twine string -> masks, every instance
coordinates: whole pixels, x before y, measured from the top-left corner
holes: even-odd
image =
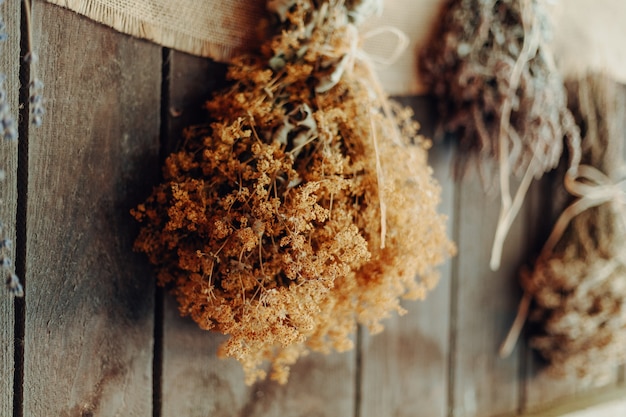
[[[490,268],[495,271],[500,267],[503,248],[506,237],[522,205],[525,196],[532,181],[535,170],[535,166],[538,162],[538,153],[534,152],[533,157],[517,190],[514,197],[511,197],[510,180],[511,167],[509,161],[509,139],[510,121],[512,110],[512,104],[509,96],[503,101],[499,130],[499,178],[501,201],[501,207],[491,252]],[[540,45],[540,31],[535,27],[533,31],[534,19],[532,6],[529,0],[523,0],[522,5],[522,22],[525,34],[522,49],[512,69],[509,81],[509,88],[514,96],[520,82],[523,68],[536,54]]]
[[[401,55],[410,43],[407,35],[397,28],[390,26],[384,26],[370,30],[360,36],[355,25],[347,23],[346,33],[349,45],[347,53],[341,58],[331,78],[337,82],[345,71],[354,71],[356,64],[364,70],[364,79],[363,86],[373,94],[375,106],[369,108],[370,120],[370,134],[375,154],[381,228],[380,237],[380,249],[385,248],[387,226],[386,217],[386,206],[384,192],[384,175],[379,150],[378,137],[373,119],[379,107],[388,119],[393,119],[393,112],[386,98],[386,94],[374,70],[374,63],[387,66],[392,65]],[[390,33],[396,37],[397,42],[388,58],[365,52],[361,47],[363,40],[378,36]],[[398,145],[402,145],[401,134],[397,126],[393,124],[392,138]],[[324,85],[324,91],[329,89],[328,85]]]
[[[622,179],[617,182],[613,183],[609,177],[596,168],[589,165],[579,165],[576,174],[566,173],[564,184],[567,191],[578,199],[569,205],[559,217],[547,241],[542,249],[540,257],[546,257],[551,253],[565,231],[572,219],[587,209],[598,206],[611,201],[621,205],[620,216],[626,225],[626,178]]]
[[[392,111],[386,98],[386,94],[378,78],[375,74],[372,63],[377,63],[387,66],[392,65],[398,59],[409,44],[408,36],[398,29],[390,26],[385,26],[366,32],[362,37],[363,40],[387,33],[395,35],[398,41],[390,56],[386,58],[367,53],[360,48],[356,49],[356,58],[362,64],[366,71],[368,82],[370,82],[376,98],[376,100],[388,119],[393,119]],[[384,176],[380,159],[376,129],[373,123],[373,109],[370,109],[370,116],[372,121],[371,128],[371,134],[376,156],[376,166],[378,187],[379,201],[381,216],[380,248],[385,249],[386,231],[386,206],[384,192]],[[393,140],[398,144],[402,144],[401,135],[396,124],[393,124]]]
[[[369,39],[386,34],[393,35],[396,39],[395,45],[388,57],[366,52],[362,49],[358,49],[358,54],[365,60],[387,67],[393,65],[401,56],[404,51],[408,48],[410,41],[408,35],[396,27],[387,25],[372,29],[364,33],[360,38],[363,42]]]
[[[379,150],[378,136],[374,119],[381,109],[386,118],[393,119],[393,112],[387,100],[387,96],[374,70],[374,64],[386,66],[392,65],[401,55],[410,43],[407,35],[397,28],[390,26],[382,26],[360,34],[355,24],[341,19],[336,21],[337,28],[343,31],[342,41],[337,45],[327,45],[322,53],[335,63],[331,72],[319,79],[315,91],[319,93],[323,93],[333,88],[341,79],[345,73],[353,73],[359,68],[363,74],[357,77],[361,82],[362,87],[368,91],[374,104],[368,109],[370,120],[370,136],[374,148],[381,227],[380,236],[380,248],[385,249],[387,224],[386,219],[386,206],[384,192],[384,175]],[[395,46],[387,57],[369,53],[363,50],[362,45],[364,40],[391,33],[396,39]],[[392,124],[391,138],[397,144],[402,146],[401,134],[397,126]],[[325,2],[317,15],[318,23],[324,20],[329,12]],[[356,20],[361,20],[362,16]]]

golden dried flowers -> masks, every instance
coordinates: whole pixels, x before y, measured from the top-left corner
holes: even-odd
[[[377,87],[369,66],[356,54],[358,38],[349,1],[270,1],[280,31],[264,43],[260,55],[235,58],[227,72],[233,86],[214,95],[206,104],[211,123],[187,129],[180,151],[168,156],[164,169],[164,182],[132,213],[143,225],[135,248],[146,253],[156,267],[159,284],[170,286],[180,305],[181,314],[190,316],[204,329],[215,330],[231,336],[220,348],[220,354],[242,362],[248,384],[266,377],[262,362],[272,362],[272,378],[285,383],[290,365],[308,349],[324,352],[349,350],[353,345],[351,336],[360,322],[374,331],[381,331],[380,321],[395,311],[402,312],[398,297],[422,298],[437,282],[436,267],[455,249],[445,236],[445,218],[436,212],[440,191],[427,164],[428,141],[419,136],[410,111],[388,101]]]

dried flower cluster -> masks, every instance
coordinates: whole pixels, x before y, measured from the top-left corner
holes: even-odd
[[[522,173],[528,169],[533,159],[537,160],[533,170],[533,175],[538,176],[556,166],[562,153],[562,138],[573,123],[567,105],[563,81],[554,67],[551,51],[545,46],[550,35],[547,14],[538,0],[449,0],[443,18],[432,41],[424,51],[420,62],[425,80],[430,86],[430,90],[438,97],[445,129],[458,135],[462,156],[477,152],[483,157],[499,159],[502,116],[506,109],[510,107],[505,135],[510,153],[507,157],[517,173]]]
[[[625,125],[623,116],[626,109],[623,96],[618,96],[619,86],[603,77],[595,75],[571,84],[570,104],[580,126],[584,127],[583,158],[577,177],[566,180],[566,189],[579,198],[565,210],[532,270],[522,273],[522,284],[526,292],[535,302],[529,317],[537,325],[530,344],[550,361],[552,371],[561,374],[576,374],[580,376],[596,376],[626,361],[626,227],[625,184],[622,160]]]
[[[578,130],[568,109],[563,82],[554,65],[550,49],[546,46],[550,35],[548,16],[540,0],[449,0],[446,4],[440,23],[429,45],[424,49],[420,63],[424,81],[439,101],[444,131],[455,134],[459,141],[459,173],[466,171],[468,157],[476,156],[479,162],[495,159],[498,163],[502,208],[490,266],[495,270],[499,265],[500,251],[505,237],[522,203],[525,194],[533,178],[537,178],[558,165],[563,149],[563,137],[567,136],[570,147],[575,150],[579,141]],[[510,174],[525,175],[513,200],[509,188]],[[480,163],[478,168],[483,169],[496,165]],[[576,165],[578,154],[574,150],[572,165]]]
[[[246,372],[247,384],[266,377],[262,364],[268,360],[272,365],[272,378],[285,383],[290,365],[308,349],[324,352],[349,350],[357,323],[363,323],[375,332],[382,329],[380,321],[395,311],[402,312],[398,297],[423,298],[437,282],[435,267],[455,250],[445,235],[445,218],[436,212],[440,191],[427,164],[428,141],[417,135],[417,126],[410,111],[389,102],[377,87],[368,65],[357,56],[357,31],[351,22],[360,18],[349,2],[294,0],[267,2],[280,31],[264,43],[260,55],[235,58],[227,74],[233,86],[215,95],[206,105],[211,122],[187,130],[180,151],[169,156],[164,167],[164,182],[132,213],[143,224],[135,249],[145,252],[156,267],[160,285],[169,285],[179,302],[181,314],[190,316],[202,327],[231,335],[219,350],[221,355],[238,359]]]
[[[24,293],[23,287],[18,277],[13,271],[13,264],[9,252],[12,246],[12,241],[8,238],[5,237],[5,230],[4,225],[0,224],[0,270],[2,270],[2,274],[6,276],[6,283],[9,290],[10,294],[16,297],[23,297]]]

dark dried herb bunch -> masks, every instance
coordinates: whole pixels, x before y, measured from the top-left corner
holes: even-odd
[[[522,273],[522,284],[526,292],[535,302],[529,317],[537,326],[530,343],[551,363],[550,370],[556,373],[595,377],[626,361],[626,230],[625,181],[623,167],[623,152],[626,106],[623,89],[603,76],[593,75],[569,85],[571,106],[579,124],[583,128],[582,161],[578,177],[566,180],[566,189],[578,197],[563,213],[532,271]]]
[[[557,165],[563,149],[562,136],[573,129],[573,121],[567,109],[566,95],[561,77],[555,69],[551,52],[547,46],[550,35],[550,25],[541,0],[449,0],[445,6],[441,22],[430,43],[423,51],[420,63],[424,81],[439,101],[445,131],[455,133],[460,141],[461,155],[479,154],[481,158],[500,158],[501,146],[501,135],[505,135],[508,161],[515,172],[520,173],[530,170],[536,178]]]
[[[424,82],[438,99],[443,131],[456,134],[460,147],[457,175],[465,174],[469,158],[475,157],[484,178],[498,178],[501,197],[501,209],[489,266],[494,270],[499,267],[504,240],[520,208],[531,181],[557,166],[563,150],[563,137],[567,138],[573,168],[578,164],[579,132],[569,111],[562,79],[555,67],[549,46],[549,21],[541,0],[449,0],[444,7],[440,23],[433,35],[431,42],[423,51],[420,62]],[[523,178],[513,197],[511,191],[510,178],[513,174]],[[498,175],[484,175],[484,169],[498,166]],[[498,165],[488,162],[495,159]]]
[[[206,105],[210,115],[209,125],[188,129],[181,150],[169,156],[164,167],[165,180],[133,214],[144,224],[135,245],[156,266],[160,285],[171,285],[183,315],[190,315],[201,327],[231,335],[219,352],[242,362],[249,383],[265,377],[262,362],[272,362],[272,378],[285,383],[289,366],[308,349],[324,352],[352,349],[351,337],[358,322],[380,331],[380,321],[395,311],[402,312],[398,297],[423,298],[438,280],[433,268],[455,249],[445,236],[445,218],[436,212],[440,191],[427,164],[428,141],[417,135],[418,126],[411,118],[411,112],[388,101],[377,88],[368,65],[357,56],[358,33],[350,22],[359,17],[341,1],[270,1],[267,6],[275,15],[280,31],[263,45],[261,55],[236,58],[227,72],[233,86],[216,94]]]

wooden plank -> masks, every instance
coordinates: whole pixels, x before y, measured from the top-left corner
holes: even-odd
[[[130,249],[138,228],[129,213],[155,182],[158,150],[161,55],[159,47],[120,34],[65,9],[42,2],[35,2],[34,17],[35,44],[42,47],[38,71],[44,83],[47,114],[43,127],[30,130],[28,162],[27,249],[27,273],[24,412],[25,416],[152,416],[152,368],[154,287],[145,260]]]
[[[162,416],[169,417],[182,415],[191,416],[300,416],[351,416],[354,411],[355,385],[355,352],[327,356],[312,354],[302,359],[292,368],[289,382],[284,387],[272,382],[263,382],[250,387],[245,387],[243,373],[239,364],[233,360],[221,360],[216,357],[217,346],[225,339],[221,335],[200,330],[192,321],[179,317],[175,301],[166,294],[163,337],[163,378]],[[200,121],[197,110],[211,88],[216,86],[215,80],[223,76],[223,69],[201,59],[174,52],[170,71],[169,108],[173,110],[170,114],[182,116],[170,120],[170,132],[176,139],[180,134],[180,130],[190,122]]]
[[[226,64],[217,63],[209,59],[200,58],[180,52],[172,51],[167,58],[169,68],[168,81],[169,87],[167,109],[167,126],[168,136],[164,141],[164,148],[161,154],[166,155],[175,151],[184,128],[191,125],[206,122],[207,111],[203,109],[205,103],[213,92],[225,86],[226,82],[225,78],[227,68]]]
[[[18,106],[19,84],[20,2],[4,2],[0,7],[0,14],[6,26],[5,32],[9,37],[0,44],[0,72],[6,76],[3,86],[6,94],[5,103],[9,106],[11,115],[17,124],[18,117]],[[13,297],[9,296],[4,286],[6,278],[3,271],[2,280],[2,296],[0,296],[0,416],[11,416],[13,408],[14,355],[14,331],[15,321]],[[15,241],[15,227],[17,192],[16,182],[17,162],[17,142],[8,142],[0,137],[0,167],[6,174],[6,178],[0,184],[0,220],[4,226],[2,236]],[[9,255],[15,261],[15,251],[11,248]]]
[[[451,259],[440,268],[441,279],[436,289],[423,301],[402,303],[408,312],[405,316],[392,318],[384,322],[385,328],[384,333],[374,336],[364,335],[362,348],[361,417],[395,416],[428,417],[442,417],[447,415],[447,402],[450,309]],[[438,210],[448,216],[448,235],[452,235],[454,203],[454,184],[450,168],[453,151],[451,144],[438,143],[429,151],[429,161],[442,188],[442,201]],[[417,119],[423,126],[422,133],[428,136],[432,135],[432,127],[435,117],[431,101],[423,97],[406,97],[402,102],[413,107]]]
[[[501,269],[493,273],[489,267],[490,254],[500,207],[499,194],[486,195],[483,184],[474,170],[458,185],[457,207],[458,229],[458,253],[456,273],[457,301],[453,318],[454,324],[451,351],[453,367],[451,415],[456,417],[489,416],[517,412],[520,388],[518,378],[520,367],[518,348],[506,359],[499,358],[498,349],[507,333],[515,315],[520,294],[516,278],[518,267],[526,258],[526,241],[524,215],[518,216],[510,231],[504,246]]]
[[[597,390],[592,390],[548,405],[534,412],[524,413],[522,417],[613,417],[626,415],[626,390],[623,386],[607,389]]]

